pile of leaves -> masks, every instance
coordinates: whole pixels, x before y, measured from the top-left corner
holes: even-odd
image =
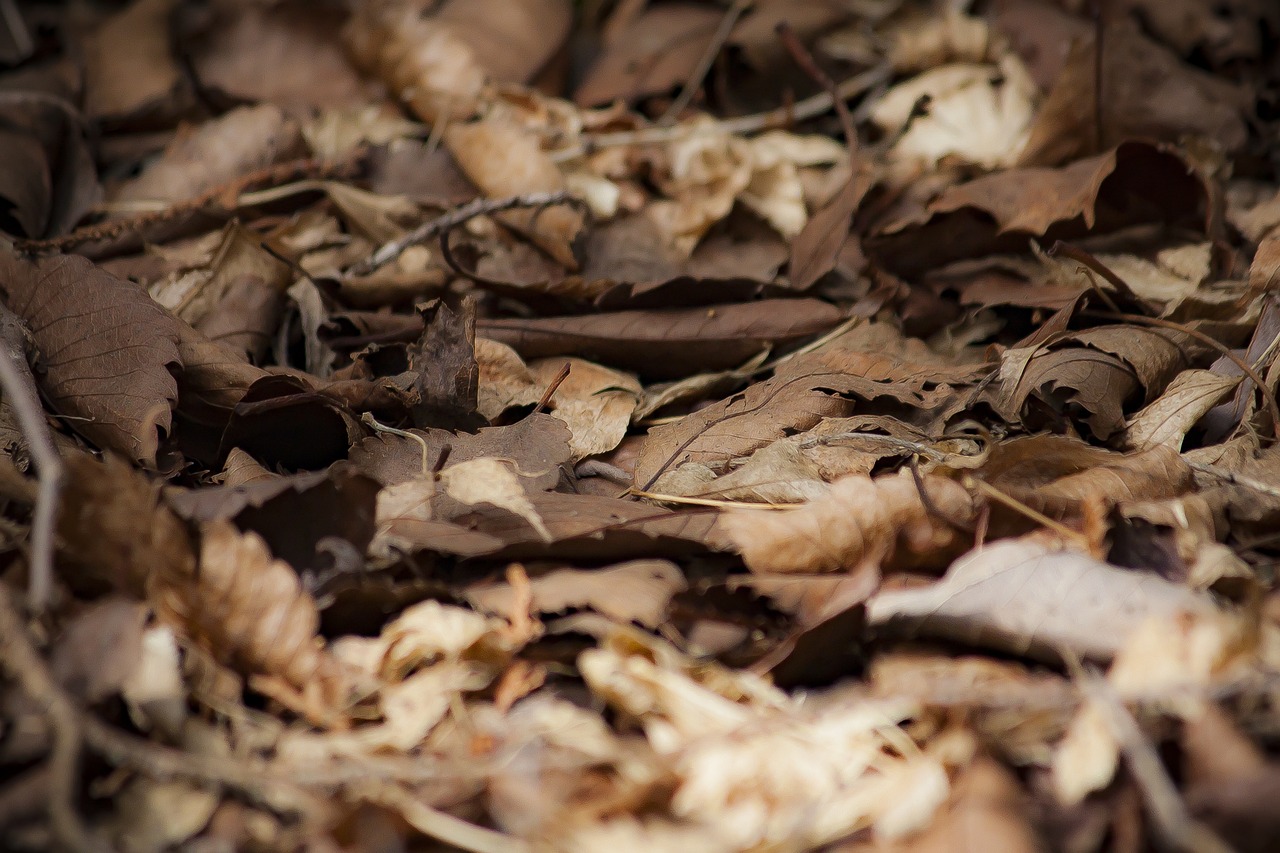
[[[564,0],[147,0],[0,3],[0,778],[0,845],[9,850],[928,851],[1270,850],[1279,834],[1280,604],[1274,569],[1280,548],[1280,146],[1280,8],[1268,0],[583,2]]]

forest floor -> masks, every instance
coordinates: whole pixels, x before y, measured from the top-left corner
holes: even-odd
[[[846,853],[1272,851],[1280,834],[1280,405],[1280,6],[1266,0],[732,0],[467,0],[0,2],[0,787],[0,846],[7,850],[240,851],[842,851]]]

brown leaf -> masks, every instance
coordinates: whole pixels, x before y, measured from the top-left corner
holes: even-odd
[[[69,622],[57,640],[50,659],[50,672],[61,685],[87,704],[94,704],[117,693],[140,664],[144,629],[147,618],[146,608],[136,601],[113,596],[99,600]]]
[[[869,621],[883,630],[904,627],[923,636],[938,637],[1053,660],[1065,649],[1082,657],[1108,661],[1123,647],[1128,637],[1148,618],[1215,612],[1213,599],[1148,573],[1117,568],[1078,552],[1050,548],[1028,539],[1002,541],[973,551],[955,562],[942,580],[925,588],[881,591],[869,601]]]
[[[552,398],[551,413],[570,427],[570,442],[573,461],[613,450],[624,438],[642,393],[641,387],[633,376],[578,359],[550,358],[530,363],[529,369],[539,387],[548,388],[566,364],[570,368],[567,377],[561,382]]]
[[[574,93],[574,100],[582,106],[596,106],[616,100],[635,100],[675,89],[687,80],[705,53],[722,18],[721,11],[686,3],[672,3],[649,9],[639,15],[608,44],[605,51],[592,65]]]
[[[1051,435],[1012,438],[998,444],[978,472],[985,480],[1037,510],[1057,519],[1079,518],[1090,504],[1106,508],[1119,504],[1161,500],[1185,494],[1193,489],[1192,472],[1176,451],[1166,446],[1157,446],[1141,452],[1124,454],[1090,446],[1077,439]]]
[[[444,141],[462,171],[489,199],[565,189],[564,177],[557,166],[543,150],[537,135],[509,117],[497,114],[480,121],[452,126],[445,132]],[[513,211],[498,217],[505,223],[526,235],[560,264],[570,270],[578,267],[572,244],[583,226],[582,215],[576,210],[561,206],[539,211]]]
[[[141,599],[154,576],[188,578],[195,570],[195,551],[185,524],[162,502],[159,487],[118,457],[107,453],[100,462],[82,453],[65,458],[68,472],[59,519],[59,537],[65,547],[65,554],[78,566],[78,579],[101,579],[130,595]]]
[[[1104,441],[1125,428],[1125,408],[1152,401],[1180,371],[1190,367],[1195,343],[1181,332],[1127,326],[1109,326],[1058,336],[1048,344],[1010,349],[1003,354],[997,388],[996,408],[1010,421],[1021,421],[1033,430],[1065,420],[1082,420],[1096,437]]]
[[[167,504],[183,518],[198,523],[231,520],[243,531],[258,533],[275,557],[287,562],[298,571],[321,569],[326,560],[324,540],[340,540],[361,554],[374,534],[374,518],[377,484],[344,462],[325,471],[289,476],[277,476],[245,484],[207,487],[186,491],[170,490],[166,495]]]
[[[529,581],[533,608],[539,613],[554,614],[580,608],[590,609],[622,622],[634,621],[653,629],[666,618],[668,603],[672,596],[686,588],[684,574],[670,561],[648,559],[628,562],[606,568],[591,570],[559,569],[532,577]],[[518,594],[508,582],[469,586],[463,593],[465,599],[481,610],[497,615],[508,613]]]
[[[512,347],[527,359],[561,355],[579,355],[660,379],[681,376],[693,371],[736,367],[769,345],[786,345],[835,327],[844,315],[829,303],[812,299],[764,300],[749,303],[716,305],[703,308],[613,312],[593,315],[523,319],[494,318],[478,322],[479,333]]]
[[[565,0],[478,0],[452,0],[439,4],[424,0],[393,0],[359,5],[343,33],[356,60],[365,69],[373,72],[413,109],[418,118],[432,124],[441,119],[466,118],[473,113],[489,80],[500,83],[524,83],[534,76],[558,50],[573,20]]]
[[[824,206],[815,212],[803,229],[792,241],[789,269],[790,287],[798,291],[805,291],[833,268],[848,238],[852,217],[873,182],[868,171],[859,169],[853,173],[837,195]]]
[[[926,477],[922,482],[930,503],[926,503],[914,479],[906,473],[874,480],[868,477],[850,476],[833,483],[829,493],[797,508],[775,512],[745,509],[728,511],[721,524],[752,572],[803,573],[850,571],[886,564],[909,565],[916,561],[943,562],[968,543],[968,536],[954,525],[971,523],[976,511],[972,497],[959,485],[943,478]]]
[[[261,239],[234,223],[224,230],[223,238],[207,268],[195,270],[152,292],[157,301],[212,340],[243,352],[257,364],[263,360],[275,331],[292,276],[290,268],[261,247]]]
[[[1239,385],[1243,376],[1223,376],[1208,370],[1186,370],[1171,382],[1162,396],[1133,416],[1126,427],[1124,439],[1126,446],[1135,449],[1146,449],[1158,445],[1165,445],[1180,451],[1187,433],[1209,410],[1219,403]]]
[[[201,125],[180,130],[159,159],[147,165],[138,176],[120,185],[110,196],[112,202],[178,202],[196,197],[233,179],[296,155],[303,149],[299,127],[277,107],[265,104],[254,107],[241,107]]]
[[[1174,54],[1146,37],[1131,18],[1121,17],[1107,24],[1103,51],[1101,88],[1095,78],[1097,63],[1092,37],[1075,42],[1063,69],[1031,129],[1031,135],[1020,157],[1023,165],[1056,165],[1136,137],[1175,141],[1190,134],[1210,138],[1230,152],[1244,144],[1247,135],[1243,115],[1247,100],[1242,91],[1228,82],[1181,62]],[[1096,107],[1099,96],[1103,107]]]
[[[636,466],[636,485],[647,490],[662,472],[690,461],[717,467],[792,433],[809,430],[826,418],[846,417],[855,413],[853,396],[869,402],[883,397],[909,407],[928,408],[922,389],[926,383],[965,383],[974,376],[973,370],[910,363],[877,354],[852,350],[832,350],[808,355],[787,362],[771,378],[750,386],[744,391],[668,425],[651,429]]]
[[[157,112],[173,111],[183,84],[183,75],[173,54],[170,18],[177,4],[172,0],[135,0],[129,6],[109,18],[85,40],[86,111],[96,119],[122,121],[149,117]]]
[[[630,501],[599,496],[537,492],[528,497],[555,541],[548,546],[525,520],[506,512],[480,507],[445,522],[407,514],[400,517],[379,518],[381,538],[401,549],[431,551],[463,557],[496,556],[513,559],[552,558],[592,560],[614,560],[680,556],[726,546],[723,535],[716,529],[716,513],[699,511],[675,512]],[[379,543],[376,539],[370,550],[377,551]]]
[[[1030,806],[1015,776],[1001,764],[987,757],[980,757],[962,771],[954,786],[951,799],[924,831],[907,839],[869,844],[835,845],[834,853],[948,853],[967,849],[979,838],[984,849],[1001,853],[1037,853],[1043,849],[1043,844],[1028,814]]]
[[[349,457],[356,466],[386,487],[428,475],[437,469],[445,449],[449,449],[447,461],[456,463],[482,457],[493,457],[512,460],[529,489],[542,491],[554,488],[560,477],[559,466],[570,459],[570,433],[563,421],[540,412],[511,425],[483,428],[474,434],[456,433],[435,429],[408,431],[422,439],[423,443],[397,435],[382,433],[365,439],[353,447]]]
[[[5,123],[0,129],[0,149],[5,152],[0,167],[0,232],[31,238],[39,238],[63,233],[76,223],[101,197],[102,193],[79,114],[66,112],[51,105],[47,96],[63,97],[62,86],[54,78],[47,93],[40,88],[6,90]]]
[[[488,504],[508,511],[524,519],[544,541],[551,542],[553,537],[527,495],[520,478],[511,463],[491,457],[480,457],[448,466],[439,473],[438,478],[445,493],[455,500],[467,505]]]
[[[283,107],[337,107],[363,104],[367,87],[350,64],[336,36],[343,18],[338,9],[293,3],[266,7],[255,4],[217,7],[205,33],[189,48],[191,65],[202,89],[236,101],[270,103]]]
[[[885,224],[867,244],[868,251],[902,274],[913,275],[950,260],[992,253],[1025,251],[1028,236],[1068,240],[1090,231],[1108,231],[1133,222],[1176,220],[1195,213],[1208,191],[1174,149],[1136,142],[1127,142],[1110,151],[1058,168],[1030,167],[1002,170],[946,189],[920,213]]]
[[[96,445],[118,451],[145,465],[155,465],[161,433],[170,430],[172,410],[178,399],[178,385],[172,372],[180,362],[176,321],[134,284],[117,279],[81,257],[52,255],[31,263],[10,252],[0,252],[0,285],[6,303],[29,327],[45,368],[40,378],[42,389],[57,410],[76,419],[69,422]]]

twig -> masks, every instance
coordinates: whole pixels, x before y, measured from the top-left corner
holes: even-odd
[[[1167,772],[1156,750],[1110,684],[1097,675],[1083,670],[1077,663],[1074,668],[1083,693],[1102,714],[1125,759],[1126,764],[1144,802],[1159,847],[1184,853],[1229,853],[1230,848],[1203,826],[1198,826],[1190,815],[1182,798]]]
[[[548,153],[554,162],[564,162],[602,148],[632,145],[663,143],[707,133],[750,134],[777,127],[783,127],[821,115],[831,109],[837,100],[847,100],[861,94],[890,79],[893,71],[888,64],[881,64],[841,82],[834,93],[822,92],[800,101],[788,107],[716,122],[712,127],[681,125],[641,128],[636,130],[586,136],[577,144]]]
[[[965,476],[962,482],[966,487],[974,489],[1015,511],[1022,514],[1081,546],[1087,551],[1091,548],[1091,544],[1085,535],[1049,517],[984,481],[973,476]]]
[[[1146,310],[1150,310],[1150,306],[1130,288],[1128,284],[1118,275],[1093,255],[1085,250],[1070,244],[1057,240],[1047,253],[1051,257],[1064,256],[1076,261],[1100,275],[1114,287],[1123,296],[1134,304]]]
[[[737,508],[771,510],[788,510],[803,506],[803,502],[791,503],[786,504],[727,500],[682,496],[671,494],[656,493],[632,488],[628,493],[633,496],[661,502],[720,508]]]
[[[851,155],[857,149],[858,143],[853,117],[844,101],[840,96],[835,82],[818,65],[812,54],[806,49],[788,22],[784,20],[777,25],[777,34],[797,65],[812,79],[822,87],[825,93],[829,94],[840,121],[847,146]]]
[[[77,710],[71,700],[54,680],[40,655],[31,641],[6,585],[0,582],[0,661],[15,677],[23,692],[44,709],[51,728],[52,744],[49,760],[50,792],[47,808],[51,831],[63,846],[76,851],[103,851],[107,848],[89,833],[74,807],[78,786],[78,764],[82,741]]]
[[[528,853],[533,849],[529,843],[509,835],[479,826],[430,806],[414,798],[401,788],[384,788],[380,790],[363,792],[368,798],[396,812],[416,829],[429,837],[470,853]]]
[[[169,222],[183,215],[202,212],[220,202],[233,210],[246,204],[245,194],[252,186],[285,184],[307,178],[338,177],[353,174],[368,150],[360,148],[342,161],[331,161],[313,158],[296,159],[247,173],[210,189],[193,198],[133,216],[80,227],[67,234],[45,239],[22,239],[13,241],[16,249],[28,252],[43,252],[62,251],[89,242],[111,239],[148,226]]]
[[[21,319],[6,306],[0,302],[0,385],[16,417],[36,466],[38,488],[32,520],[28,597],[28,606],[37,613],[47,606],[53,587],[54,536],[61,489],[64,479],[64,467],[53,443],[29,360],[32,345],[29,333]]]
[[[703,82],[740,17],[754,4],[754,0],[735,0],[725,13],[717,29],[697,65],[677,96],[659,118],[657,122],[658,126],[667,126],[674,122],[690,103]]]
[[[587,205],[579,198],[564,190],[551,192],[533,193],[497,199],[482,198],[456,208],[437,218],[428,222],[406,235],[383,245],[369,257],[355,264],[345,272],[350,276],[367,275],[395,259],[407,249],[447,232],[473,218],[514,209],[529,208],[542,208],[559,204],[571,204],[585,211]]]
[[[384,433],[412,440],[419,444],[421,451],[421,471],[424,476],[431,476],[430,451],[428,444],[422,436],[412,432],[391,427],[378,422],[371,412],[364,412],[360,421],[378,433]]]
[[[571,363],[566,361],[562,367],[553,378],[531,413],[531,415],[536,414],[544,410],[550,403],[555,393],[563,382],[567,379],[571,371]]]

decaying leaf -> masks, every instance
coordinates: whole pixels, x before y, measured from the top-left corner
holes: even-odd
[[[1056,550],[1031,540],[1009,540],[979,549],[955,562],[941,581],[920,589],[885,591],[873,596],[867,608],[871,622],[888,628],[901,625],[915,632],[1055,658],[1065,653],[1108,661],[1123,648],[1128,637],[1147,619],[1212,614],[1215,606],[1210,598],[1149,573],[1117,568],[1072,550]]]
[[[943,559],[959,545],[966,544],[962,525],[968,525],[975,512],[972,497],[961,487],[950,480],[927,478],[918,483],[906,474],[878,480],[856,476],[846,477],[832,484],[830,491],[799,508],[781,511],[737,510],[727,515],[723,523],[728,537],[741,552],[748,567],[757,572],[812,572],[855,571],[868,566],[877,568],[886,563],[909,565],[917,561]]]
[[[114,277],[80,257],[55,256],[32,263],[11,252],[0,252],[0,283],[6,304],[26,323],[45,366],[42,385],[54,407],[75,418],[76,428],[96,443],[146,465],[154,465],[161,437],[171,428],[172,409],[178,398],[178,384],[173,374],[181,361],[173,320],[137,286]]]

